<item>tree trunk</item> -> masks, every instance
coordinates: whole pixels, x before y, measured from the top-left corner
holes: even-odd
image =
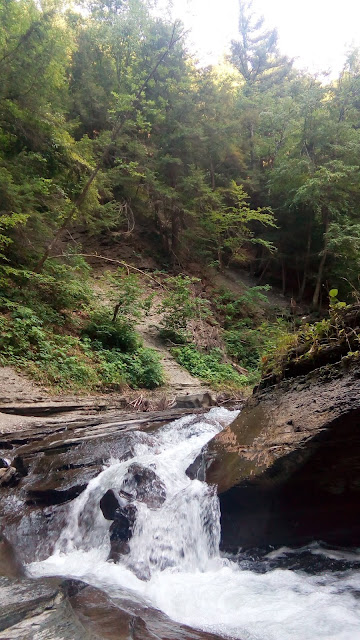
[[[253,123],[250,123],[249,128],[249,134],[250,154],[250,168],[253,169],[254,167],[255,161],[254,140],[254,127]]]
[[[213,162],[211,157],[210,162],[210,167],[211,185],[213,191],[214,191],[216,187],[215,180],[215,175]]]
[[[303,298],[307,281],[308,269],[310,255],[311,247],[312,222],[310,219],[309,223],[308,228],[307,242],[306,251],[304,262],[304,266],[302,283],[299,292],[299,297],[300,303],[303,299]]]
[[[286,296],[285,295],[286,291],[286,269],[284,259],[282,259],[282,295]]]
[[[174,267],[178,259],[177,255],[177,251],[179,243],[180,223],[180,216],[178,211],[173,211],[171,221],[171,245],[172,263]]]
[[[262,272],[261,273],[258,279],[257,283],[259,286],[263,280],[267,271],[268,271],[270,264],[270,258],[265,265]]]
[[[329,218],[329,213],[327,210],[324,217],[325,230],[324,233],[324,247],[322,253],[321,261],[320,261],[315,289],[312,302],[314,307],[318,307],[323,275],[324,268],[326,261],[328,253],[328,242]]]

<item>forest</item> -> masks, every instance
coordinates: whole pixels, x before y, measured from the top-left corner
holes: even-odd
[[[216,383],[251,384],[269,345],[287,332],[280,317],[261,317],[251,310],[271,285],[298,305],[320,315],[332,299],[349,302],[357,295],[360,255],[359,171],[360,157],[360,51],[351,49],[339,78],[327,81],[296,69],[292,61],[280,53],[276,29],[269,31],[247,2],[240,2],[239,34],[226,61],[218,66],[201,67],[190,50],[184,24],[160,16],[151,0],[85,0],[76,4],[62,0],[0,0],[0,341],[1,363],[20,367],[33,377],[64,388],[115,388],[125,382],[134,387],[157,387],[165,382],[158,357],[139,342],[134,328],[141,310],[151,305],[151,294],[140,296],[140,284],[121,253],[140,230],[147,236],[148,250],[156,259],[161,285],[165,287],[163,336],[172,339],[174,357],[194,374]],[[87,256],[96,252],[97,241],[117,237],[119,265],[126,269],[109,276],[117,295],[114,313],[94,305]],[[230,268],[246,269],[258,283],[241,300],[229,292],[201,293],[198,281]],[[223,350],[194,342],[188,329],[196,314],[221,327]],[[82,243],[73,239],[81,229]]]

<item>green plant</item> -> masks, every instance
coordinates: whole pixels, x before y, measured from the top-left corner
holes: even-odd
[[[237,295],[224,287],[217,290],[214,299],[214,303],[216,310],[221,316],[224,322],[226,328],[230,328],[234,321],[251,316],[263,315],[264,306],[268,305],[268,300],[266,296],[263,292],[269,291],[271,287],[268,285],[249,287],[241,296]]]
[[[275,322],[264,321],[254,328],[252,320],[248,318],[236,323],[232,329],[224,331],[224,339],[226,346],[228,355],[233,358],[243,367],[251,371],[259,371],[261,366],[262,359],[266,358],[268,354],[277,349],[279,344],[283,337],[289,335],[289,325],[285,320],[279,319]]]
[[[119,268],[115,273],[107,272],[107,278],[113,288],[115,293],[114,298],[117,301],[114,307],[113,320],[114,322],[117,318],[119,314],[122,319],[126,318],[134,322],[141,318],[141,311],[144,306],[149,306],[149,299],[147,299],[148,304],[142,302],[142,296],[143,290],[138,275],[127,273],[123,268]]]
[[[194,285],[199,279],[181,275],[170,277],[164,280],[168,290],[159,307],[159,311],[163,314],[160,331],[160,336],[178,344],[184,344],[192,338],[188,326],[191,319],[205,317],[210,314],[208,301],[201,298],[195,295]]]
[[[153,349],[141,347],[132,353],[123,353],[116,350],[104,351],[99,352],[102,383],[105,387],[117,385],[125,382],[133,388],[144,388],[153,389],[164,384],[164,375],[158,354]]]
[[[249,384],[247,376],[239,375],[230,364],[222,362],[223,356],[222,352],[218,349],[214,349],[207,353],[200,352],[194,345],[186,345],[179,347],[174,347],[171,351],[177,361],[193,375],[215,386],[224,385],[240,388]]]
[[[98,349],[117,349],[123,352],[133,352],[138,348],[140,343],[139,338],[133,326],[126,320],[118,317],[114,320],[111,319],[111,314],[107,308],[99,308],[92,311],[89,319],[81,331],[81,335],[90,339],[93,343],[93,348]]]
[[[347,306],[345,302],[341,301],[338,300],[338,289],[331,289],[329,292],[329,301],[330,309],[334,310],[338,309],[342,309],[346,307]]]
[[[23,369],[29,373],[36,379],[58,387],[62,389],[69,388],[78,389],[85,386],[91,389],[96,384],[97,376],[86,353],[82,350],[82,346],[78,338],[67,336],[56,335],[51,330],[44,328],[43,323],[34,313],[32,309],[18,305],[11,313],[5,316],[0,316],[0,345],[1,361],[3,365],[10,364]]]

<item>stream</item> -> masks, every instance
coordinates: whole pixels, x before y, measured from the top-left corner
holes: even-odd
[[[360,550],[327,549],[317,542],[303,549],[269,549],[243,553],[231,557],[220,552],[220,510],[215,488],[186,476],[186,471],[204,445],[235,418],[239,413],[216,407],[205,415],[186,416],[153,432],[139,432],[132,457],[125,460],[110,459],[100,474],[90,481],[85,491],[70,503],[66,525],[59,535],[53,555],[43,561],[30,563],[26,569],[31,577],[60,576],[79,579],[106,592],[111,598],[122,597],[143,606],[158,609],[176,622],[226,638],[245,640],[360,640]],[[118,562],[109,561],[111,521],[104,518],[99,502],[110,489],[131,497],[136,513],[131,535]],[[156,499],[137,495],[129,473],[136,464],[150,471]]]

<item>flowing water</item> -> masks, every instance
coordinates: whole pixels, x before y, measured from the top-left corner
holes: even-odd
[[[185,471],[205,444],[236,417],[237,413],[217,408],[202,416],[187,416],[161,429],[155,434],[139,432],[133,458],[123,461],[112,459],[100,474],[90,482],[87,488],[69,507],[67,526],[61,533],[53,555],[43,562],[32,563],[28,568],[32,576],[59,575],[80,579],[107,592],[111,596],[126,592],[129,598],[160,610],[175,621],[228,638],[247,640],[360,640],[360,553],[326,550],[315,544],[306,549],[293,550],[284,548],[257,557],[241,554],[236,558],[225,557],[219,552],[220,532],[220,516],[218,500],[214,489],[197,480],[190,480]],[[150,508],[142,501],[136,501],[137,515],[129,550],[117,564],[107,560],[110,551],[109,530],[110,522],[104,518],[99,506],[100,500],[108,489],[121,490],[128,468],[135,462],[151,469],[166,487],[166,498],[160,508]]]

